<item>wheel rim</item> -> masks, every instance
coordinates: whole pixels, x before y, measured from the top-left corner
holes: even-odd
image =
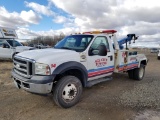
[[[142,78],[144,74],[144,68],[142,66],[139,71],[139,77]]]
[[[73,84],[67,84],[64,88],[62,92],[62,98],[66,101],[71,101],[76,97],[77,93],[77,89],[75,85]]]

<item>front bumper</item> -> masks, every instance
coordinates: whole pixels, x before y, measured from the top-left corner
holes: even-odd
[[[52,87],[54,78],[54,76],[50,75],[52,76],[37,76],[35,75],[33,76],[29,79],[23,77],[14,72],[14,70],[12,70],[12,74],[11,72],[14,82],[15,86],[20,89],[21,88],[25,90],[33,93],[44,94],[50,93],[52,91]]]

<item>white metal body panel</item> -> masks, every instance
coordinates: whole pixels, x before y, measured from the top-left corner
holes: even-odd
[[[114,70],[114,51],[112,46],[113,46],[110,38],[106,35],[105,37],[107,37],[110,49],[110,51],[108,51],[106,56],[101,56],[97,55],[91,56],[87,56],[87,62],[88,68],[87,66],[88,74],[88,80],[92,80],[108,76],[112,75],[112,74]],[[87,52],[94,41],[96,37],[101,36],[105,36],[103,35],[95,35],[95,36],[89,46],[87,50]],[[112,55],[112,61],[110,58]]]
[[[13,49],[9,48],[1,48],[0,46],[0,58],[11,58],[13,53]]]
[[[115,52],[115,67],[114,72],[119,72],[128,71],[128,70],[140,67],[140,65],[141,61],[146,60],[147,62],[147,59],[145,55],[144,54],[140,54],[130,55],[129,53],[134,51],[124,50],[119,50]]]
[[[76,52],[71,50],[57,49],[51,48],[47,48],[49,49],[42,49],[27,51],[17,54],[19,56],[26,58],[33,59],[37,62],[40,63],[44,63],[49,65],[51,69],[51,71],[52,73],[55,69],[56,68],[63,63],[67,62],[72,61],[80,62],[80,54]]]

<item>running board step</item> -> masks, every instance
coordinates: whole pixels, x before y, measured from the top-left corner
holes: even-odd
[[[96,84],[110,80],[112,80],[112,77],[103,77],[105,78],[101,78],[93,80],[87,82],[87,87],[90,87]]]

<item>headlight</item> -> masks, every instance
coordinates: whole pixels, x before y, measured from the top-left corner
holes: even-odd
[[[35,74],[44,75],[50,75],[51,73],[49,65],[40,63],[35,63]]]

